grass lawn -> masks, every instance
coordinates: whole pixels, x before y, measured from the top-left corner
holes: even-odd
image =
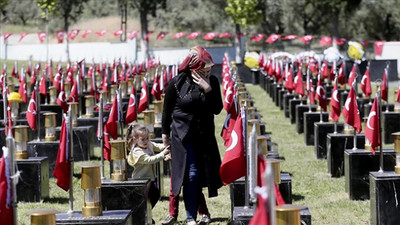
[[[305,206],[309,207],[312,217],[312,224],[330,224],[334,225],[341,224],[345,225],[354,224],[369,224],[370,204],[369,200],[363,201],[350,201],[348,195],[345,191],[344,177],[338,178],[331,178],[327,170],[327,160],[317,160],[314,155],[314,147],[305,145],[303,135],[296,134],[295,125],[291,125],[289,119],[284,117],[284,113],[273,103],[271,99],[263,89],[257,85],[246,84],[246,86],[252,97],[259,113],[263,116],[262,121],[266,126],[266,130],[272,133],[272,141],[278,144],[280,156],[286,160],[280,164],[282,172],[290,173],[292,180],[292,184],[293,204]],[[50,208],[62,211],[64,212],[68,210],[68,193],[64,191],[55,184],[55,178],[50,178],[50,199],[39,203],[18,203],[18,216],[19,224],[29,224],[29,218],[26,214],[27,210],[38,208]],[[218,191],[220,195],[216,198],[206,199],[213,220],[213,224],[227,224],[231,221],[230,206],[229,186],[225,186]],[[168,215],[168,207],[169,177],[164,177],[164,184],[163,196],[153,210],[153,217],[157,224]],[[75,177],[74,180],[74,209],[80,212],[83,202],[83,192],[80,186],[80,179]],[[226,111],[222,111],[215,119],[216,127],[216,134],[220,149],[221,157],[223,157],[225,149],[219,134],[226,115]],[[185,224],[185,214],[183,200],[180,203],[180,213],[178,219],[179,224]],[[75,165],[75,173],[80,174],[79,161]],[[100,156],[100,148],[95,148],[96,155]],[[109,177],[109,171],[106,171],[106,176]],[[384,147],[393,148],[393,146],[389,145]],[[107,161],[105,168],[109,168]],[[208,191],[204,190],[206,197]]]

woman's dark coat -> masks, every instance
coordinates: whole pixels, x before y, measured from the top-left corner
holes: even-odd
[[[210,84],[212,88],[211,92],[206,93],[193,82],[191,76],[190,71],[186,71],[180,73],[169,82],[164,101],[164,108],[162,118],[162,133],[171,136],[172,176],[172,193],[179,194],[184,179],[186,164],[186,150],[183,145],[183,141],[189,140],[194,148],[197,165],[200,177],[200,182],[203,187],[208,187],[209,197],[218,196],[217,189],[222,186],[219,170],[221,164],[221,160],[215,135],[214,115],[219,114],[223,107],[219,83],[217,78],[211,74],[210,79]]]

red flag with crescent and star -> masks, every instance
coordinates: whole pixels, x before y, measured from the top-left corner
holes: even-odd
[[[36,129],[36,117],[37,113],[36,100],[36,92],[35,88],[32,92],[30,101],[29,102],[29,103],[26,114],[26,118],[31,129],[34,130]]]
[[[369,97],[371,95],[372,91],[370,77],[369,67],[368,66],[361,80],[361,82],[360,87],[366,97]]]
[[[337,122],[340,116],[340,104],[338,94],[338,89],[337,85],[338,83],[335,79],[334,85],[332,92],[331,100],[330,101],[331,106],[330,117],[336,122]],[[336,79],[338,78],[334,78]]]
[[[360,116],[358,107],[355,94],[354,85],[354,83],[351,87],[350,91],[346,100],[345,103],[342,113],[346,123],[354,127],[355,130],[359,133],[360,133],[362,129]],[[355,83],[355,82],[356,81],[352,82]]]
[[[375,148],[379,146],[380,146],[380,125],[379,116],[378,97],[375,97],[371,110],[369,114],[367,122],[365,126],[365,136],[369,141],[371,144],[371,150],[374,155],[375,153]]]
[[[147,104],[149,100],[148,92],[147,87],[147,83],[145,79],[143,79],[142,84],[141,93],[139,101],[138,114],[140,114],[142,112],[147,108]]]

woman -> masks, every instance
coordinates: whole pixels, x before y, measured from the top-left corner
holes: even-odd
[[[170,81],[165,95],[164,104],[164,109],[162,119],[162,137],[165,147],[171,144],[172,170],[171,175],[172,189],[172,193],[177,194],[183,186],[183,194],[187,217],[187,225],[196,224],[196,217],[199,197],[202,187],[208,187],[209,197],[213,197],[218,195],[218,190],[222,185],[221,179],[219,173],[221,161],[215,136],[214,115],[219,114],[223,107],[218,79],[214,76],[210,74],[211,68],[214,64],[210,54],[202,47],[198,46],[190,49],[189,54],[180,65],[178,70],[179,74]]]

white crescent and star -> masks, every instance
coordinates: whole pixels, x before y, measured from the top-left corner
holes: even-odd
[[[28,108],[28,112],[32,113],[32,114],[36,115],[36,103],[34,99],[30,99],[29,105]],[[35,109],[33,112],[31,109],[31,104],[33,104],[35,108]]]
[[[333,97],[334,101],[339,102],[338,95],[338,90],[334,90],[333,95]]]
[[[369,129],[374,130],[374,126],[373,128],[370,124],[371,119],[372,121],[372,117],[376,116],[376,111],[371,111],[368,117],[367,126]]]
[[[238,142],[238,136],[234,130],[233,130],[231,134],[231,143],[229,147],[227,148],[226,152],[230,151],[231,150],[236,147],[236,146]]]
[[[147,91],[145,89],[144,91],[144,87],[143,89],[142,87],[140,100],[144,99],[147,95]]]
[[[224,128],[227,129],[228,129],[228,121],[230,120],[231,114],[228,114],[224,123]]]
[[[226,90],[226,95],[224,101],[229,104],[230,103],[228,99],[231,94],[233,93],[230,86],[229,88],[228,86],[227,92]]]
[[[367,77],[365,74],[362,78],[361,83],[363,85],[365,85],[365,81],[367,78]]]
[[[345,103],[345,107],[347,111],[351,110],[349,108],[349,106],[351,102],[351,98],[347,98]]]
[[[134,94],[130,94],[130,98],[132,99],[132,104],[131,104],[127,107],[131,107],[135,106],[136,102]]]

